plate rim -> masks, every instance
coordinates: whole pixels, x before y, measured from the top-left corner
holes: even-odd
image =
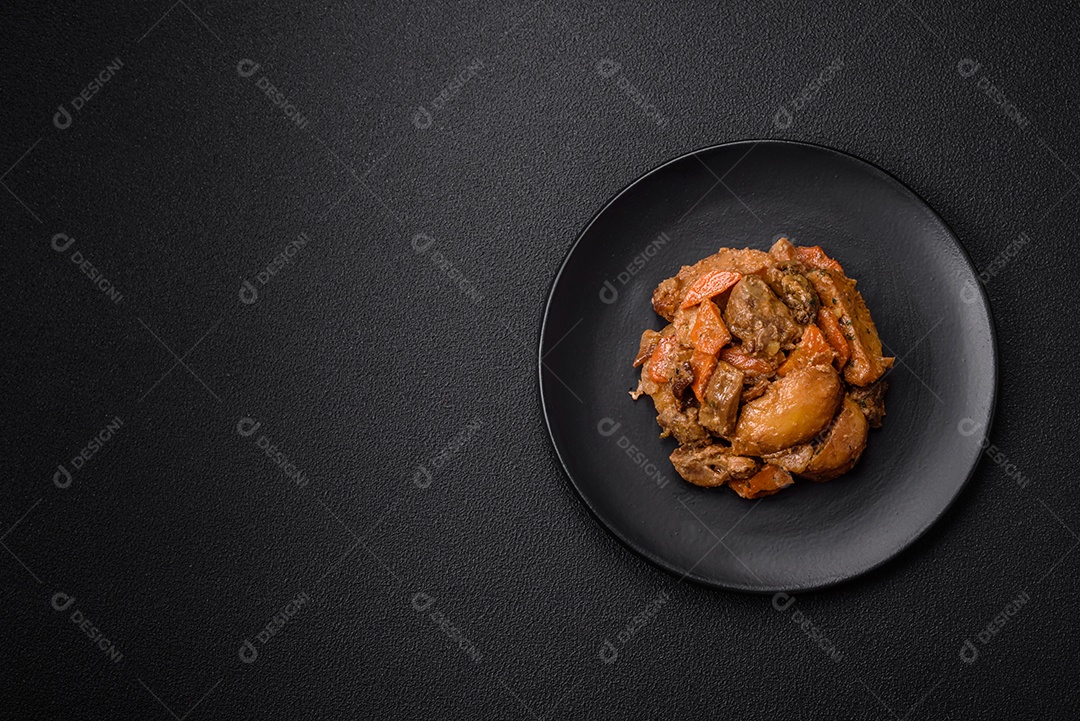
[[[842,157],[868,167],[908,193],[926,208],[947,232],[973,276],[978,279],[978,270],[960,239],[953,229],[925,199],[893,174],[874,163],[848,152],[817,143],[784,139],[754,139],[750,138],[718,143],[686,152],[650,169],[620,189],[603,204],[584,226],[566,252],[548,288],[542,316],[537,351],[537,386],[543,420],[550,446],[554,451],[560,467],[576,496],[602,528],[622,545],[666,573],[710,589],[764,595],[782,592],[797,592],[802,593],[823,591],[873,572],[906,552],[946,515],[960,497],[984,460],[982,450],[952,496],[928,521],[919,528],[894,551],[868,567],[821,583],[791,587],[747,585],[721,582],[695,574],[692,570],[684,573],[646,548],[634,544],[598,513],[569,470],[555,439],[545,395],[543,352],[555,290],[569,262],[579,245],[601,216],[624,195],[651,176],[674,164],[703,153],[746,144],[758,145],[762,144],[802,146]],[[999,391],[998,347],[996,325],[990,301],[983,284],[976,283],[979,298],[988,319],[990,347],[991,396],[984,437],[988,437],[993,427]]]

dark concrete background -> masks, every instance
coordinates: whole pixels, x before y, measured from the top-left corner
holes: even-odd
[[[126,7],[24,2],[4,6],[2,169],[4,335],[0,579],[5,648],[0,665],[0,710],[5,718],[806,718],[1059,718],[1080,699],[1074,676],[1080,495],[1074,484],[1076,253],[1077,12],[1070,4],[873,2],[640,5],[464,4],[233,3],[165,0]],[[902,556],[865,577],[776,611],[768,599],[685,586],[626,551],[587,513],[558,466],[540,417],[534,362],[543,303],[560,260],[596,209],[646,170],[695,148],[742,138],[788,138],[830,145],[884,167],[924,197],[955,231],[986,278],[997,325],[1002,376],[992,450],[948,516]],[[598,652],[643,611],[648,619],[605,665]],[[1018,611],[984,644],[976,639],[1006,607]],[[91,265],[115,290],[111,298],[88,275]],[[239,299],[245,279],[259,292],[252,304]],[[980,655],[970,664],[959,653],[969,638]],[[53,123],[61,103],[72,117],[64,130]],[[265,285],[258,273],[289,253]],[[61,252],[52,246],[59,233],[75,241]],[[259,83],[283,93],[276,105]]]

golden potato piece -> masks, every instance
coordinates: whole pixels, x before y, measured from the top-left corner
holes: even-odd
[[[831,480],[848,471],[855,465],[866,445],[868,430],[868,422],[858,403],[849,396],[844,399],[843,404],[835,421],[809,463],[800,475],[812,480],[821,482]]]
[[[828,427],[844,397],[843,385],[837,373],[831,366],[817,365],[796,370],[770,385],[765,394],[744,406],[737,423],[732,449],[737,455],[759,455],[770,454],[808,441]]]

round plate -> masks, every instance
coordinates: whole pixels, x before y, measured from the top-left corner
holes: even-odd
[[[552,285],[540,342],[540,392],[547,426],[558,455],[575,488],[600,521],[631,549],[676,575],[719,588],[757,592],[809,590],[834,584],[875,568],[910,545],[946,511],[972,474],[993,415],[997,373],[993,320],[975,269],[952,232],[918,196],[882,170],[836,150],[794,142],[746,141],[712,147],[670,161],[634,182],[599,212],[572,247]],[[802,480],[777,495],[755,501],[740,499],[728,488],[700,488],[681,480],[668,459],[676,441],[660,438],[653,404],[647,396],[634,403],[628,394],[640,375],[631,365],[643,330],[667,324],[652,310],[651,295],[658,282],[723,247],[767,249],[782,234],[799,244],[823,246],[859,284],[887,351],[898,359],[889,373],[884,428],[871,430],[867,448],[852,472],[824,485]]]

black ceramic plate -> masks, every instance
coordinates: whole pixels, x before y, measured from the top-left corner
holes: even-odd
[[[641,555],[678,576],[720,588],[761,592],[806,590],[831,585],[875,568],[907,547],[946,511],[973,472],[992,416],[997,374],[992,320],[976,272],[954,235],[920,198],[882,170],[844,153],[817,146],[790,142],[750,141],[715,146],[668,162],[628,186],[595,217],[571,249],[551,289],[540,342],[540,391],[548,428],[563,467],[587,505],[612,533]],[[782,234],[800,244],[821,245],[856,279],[890,355],[898,357],[889,379],[884,428],[871,431],[867,449],[853,471],[827,484],[800,481],[777,495],[756,501],[743,500],[726,488],[705,489],[683,482],[667,460],[675,440],[661,439],[649,397],[633,402],[627,392],[636,386],[638,371],[631,367],[642,330],[666,324],[651,308],[651,292],[661,280],[723,247],[766,249]]]

